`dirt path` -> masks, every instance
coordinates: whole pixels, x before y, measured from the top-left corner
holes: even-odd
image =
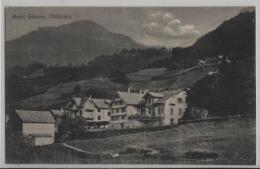
[[[73,150],[78,152],[83,153],[90,155],[97,155],[97,154],[92,152],[88,152],[82,149],[69,145],[65,143],[61,143],[61,145],[65,147]]]

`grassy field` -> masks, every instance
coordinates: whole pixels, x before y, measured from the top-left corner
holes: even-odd
[[[47,146],[37,147],[22,147],[18,145],[13,145],[6,150],[6,163],[29,163],[68,164],[197,164],[204,165],[208,164],[229,165],[254,165],[256,156],[256,143],[255,118],[237,119],[239,118],[216,122],[189,123],[181,125],[172,129],[154,132],[146,132],[110,137],[109,138],[85,140],[78,140],[67,142],[68,144],[92,154],[79,153],[68,148],[59,143]],[[191,158],[187,156],[187,152],[192,152],[213,153],[217,156],[213,158],[201,158],[197,153],[196,158]],[[119,153],[118,157],[110,156]]]
[[[166,70],[168,68],[152,68],[150,69],[146,69],[140,70],[136,72],[128,74],[127,77],[131,80],[129,81],[136,82],[143,82],[151,80],[152,78],[158,76],[163,75],[163,74]]]
[[[64,102],[68,102],[71,98],[71,94],[74,90],[76,86],[79,86],[81,91],[83,92],[88,90],[89,89],[96,89],[103,92],[104,91],[109,92],[113,94],[118,90],[126,90],[127,88],[126,86],[113,82],[107,78],[92,78],[92,79],[77,81],[69,82],[62,84],[57,85],[47,90],[45,93],[28,98],[23,100],[18,103],[19,107],[29,108],[33,109],[38,108],[45,108],[45,109]]]
[[[86,151],[98,153],[102,155],[119,153],[119,157],[115,158],[109,158],[93,159],[93,163],[111,163],[116,164],[120,163],[127,164],[208,164],[231,165],[243,165],[255,164],[255,119],[232,119],[224,121],[216,122],[190,123],[169,130],[154,132],[148,132],[112,137],[109,138],[77,141],[72,141],[67,144],[69,144]],[[218,154],[216,159],[199,159],[201,158],[194,159],[186,158],[184,154],[190,151],[191,152],[210,152]],[[151,149],[158,153],[153,156],[145,156],[140,150],[145,150],[147,149]],[[84,158],[80,162],[85,163]],[[139,150],[138,154],[136,150]]]
[[[218,65],[207,65],[209,66],[199,67],[192,67],[184,70],[176,71],[165,71],[167,70],[162,68],[152,69],[148,69],[134,73],[129,74],[128,77],[130,80],[130,86],[134,86],[138,88],[142,88],[151,90],[160,89],[168,89],[166,88],[176,89],[189,87],[197,81],[199,80],[208,74],[208,72],[218,70]],[[150,75],[148,75],[148,72],[150,72]]]

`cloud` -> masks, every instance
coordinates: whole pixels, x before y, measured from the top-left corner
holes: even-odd
[[[194,25],[184,24],[183,24],[181,20],[175,17],[172,13],[164,11],[155,11],[157,12],[152,12],[146,16],[145,21],[142,25],[143,28],[146,33],[147,36],[162,39],[184,39],[197,37],[200,33],[198,30],[196,30]]]

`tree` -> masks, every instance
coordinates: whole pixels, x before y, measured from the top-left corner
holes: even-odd
[[[76,94],[80,93],[81,91],[81,86],[79,85],[75,85],[73,93]]]
[[[223,62],[220,66],[219,73],[217,74],[207,76],[195,83],[187,93],[187,100],[189,107],[193,107],[206,108],[211,115],[221,116],[238,114],[240,115],[255,114],[255,106],[254,99],[255,101],[254,84],[254,76],[250,77],[248,73],[243,69],[247,69],[250,65],[249,63],[243,64],[235,63],[227,64]],[[243,67],[242,69],[241,64]]]

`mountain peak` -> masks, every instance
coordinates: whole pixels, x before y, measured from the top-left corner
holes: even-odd
[[[52,27],[42,27],[35,31],[30,32],[22,37],[15,39],[11,41],[6,44],[6,58],[8,63],[7,67],[12,67],[16,65],[27,65],[33,62],[43,63],[49,65],[53,65],[57,64],[62,65],[68,65],[68,63],[72,63],[74,65],[79,65],[83,63],[88,63],[88,61],[93,60],[97,56],[105,54],[110,54],[121,51],[123,49],[139,48],[143,48],[144,46],[137,43],[130,37],[120,34],[111,32],[104,27],[91,20],[81,20],[70,23],[63,25]]]
[[[76,21],[66,24],[55,27],[40,27],[39,30],[48,31],[54,31],[66,33],[85,33],[103,33],[108,31],[102,26],[98,24],[92,20],[79,20],[81,21]]]
[[[78,20],[80,21],[75,21],[64,25],[58,26],[58,28],[69,27],[73,26],[74,27],[103,27],[101,28],[105,29],[104,27],[98,24],[92,20]]]

